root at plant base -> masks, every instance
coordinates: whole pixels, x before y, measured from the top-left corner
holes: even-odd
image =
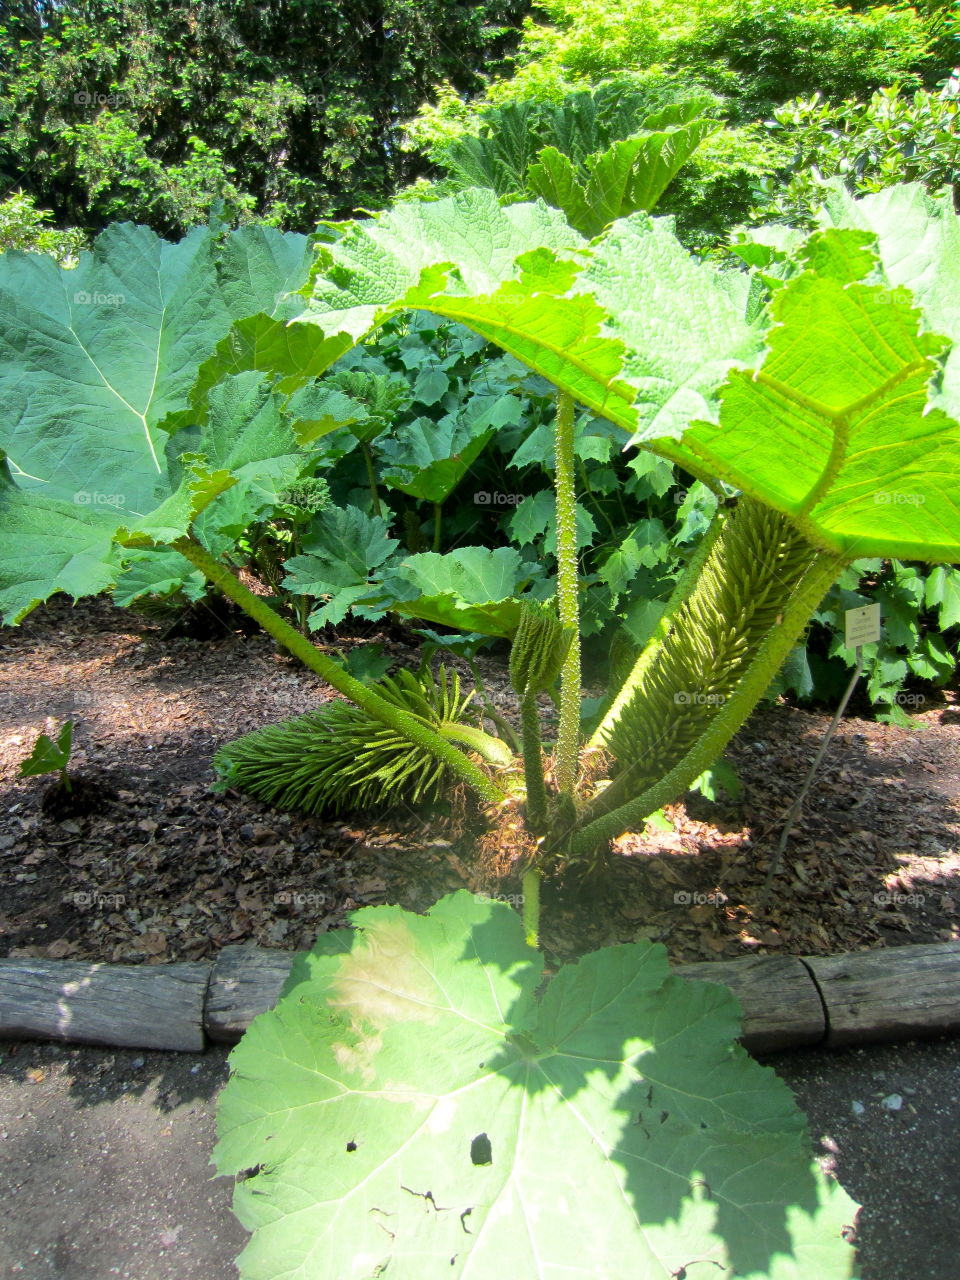
[[[505,881],[522,878],[524,872],[540,859],[541,840],[526,828],[521,800],[514,798],[493,806],[486,806],[482,812],[488,827],[478,840],[475,870],[475,886],[478,891],[497,892]]]

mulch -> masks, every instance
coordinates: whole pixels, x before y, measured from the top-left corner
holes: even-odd
[[[331,819],[273,810],[236,792],[211,792],[213,751],[242,732],[315,708],[331,695],[323,683],[227,612],[209,620],[208,635],[177,635],[167,624],[96,599],[75,605],[58,597],[0,636],[0,954],[141,963],[210,958],[225,944],[251,941],[270,948],[305,949],[320,931],[340,927],[355,908],[389,901],[419,911],[454,888],[478,888],[474,830],[465,830],[463,815],[442,808],[423,814],[403,808],[375,818]],[[675,962],[758,954],[818,954],[960,938],[960,700],[952,688],[925,705],[907,730],[855,715],[842,722],[791,835],[783,867],[764,910],[758,898],[784,819],[828,726],[832,713],[769,704],[756,712],[727,751],[742,780],[741,798],[711,804],[694,795],[667,810],[673,830],[626,834],[615,843],[608,872],[597,884],[546,883],[543,894],[542,943],[552,957],[566,961],[602,945],[645,938],[662,941]],[[45,778],[20,779],[19,765],[40,732],[54,732],[68,717],[76,721],[72,773],[80,779],[79,802],[63,810]],[[380,643],[398,665],[417,666],[418,652],[410,631],[370,626],[336,639],[344,647]],[[517,723],[504,654],[480,658],[481,675],[500,712]],[[504,880],[498,890],[510,898],[520,886]]]

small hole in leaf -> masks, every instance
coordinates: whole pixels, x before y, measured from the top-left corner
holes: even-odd
[[[346,1152],[353,1152],[357,1150],[357,1144],[353,1141],[349,1141],[346,1146]]]
[[[488,1165],[492,1164],[492,1149],[490,1141],[486,1133],[480,1133],[471,1142],[471,1161],[476,1166]]]
[[[669,1112],[665,1110],[661,1112],[660,1119],[660,1123],[663,1124],[667,1120],[669,1116]]]
[[[237,1175],[237,1181],[242,1182],[250,1179],[258,1175],[263,1169],[264,1165],[259,1164],[240,1171]]]

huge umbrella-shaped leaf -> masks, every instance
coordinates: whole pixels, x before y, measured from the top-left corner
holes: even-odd
[[[369,1280],[385,1273],[400,1280],[493,1280],[508,1272],[525,1280],[661,1280],[682,1275],[697,1280],[733,1273],[756,1280],[831,1280],[851,1274],[852,1251],[840,1235],[856,1207],[812,1162],[801,1119],[784,1084],[731,1042],[738,1032],[737,1005],[725,988],[668,977],[664,949],[645,943],[608,948],[560,971],[539,1001],[533,995],[542,975],[540,954],[525,944],[520,918],[509,907],[460,891],[419,916],[395,907],[366,908],[352,916],[358,931],[324,935],[275,1010],[258,1018],[231,1057],[233,1073],[220,1100],[215,1158],[220,1173],[239,1174],[234,1209],[254,1235],[239,1263],[243,1280]]]

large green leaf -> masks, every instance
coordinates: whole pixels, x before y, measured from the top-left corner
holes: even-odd
[[[563,210],[571,224],[588,237],[596,236],[612,221],[639,211],[648,212],[652,210],[670,182],[704,139],[720,127],[717,120],[684,118],[690,114],[682,108],[671,108],[645,123],[662,125],[614,142],[604,151],[585,160],[587,176],[581,177],[569,158],[554,148],[545,148],[528,172],[528,187],[533,194],[542,196],[548,203]]]
[[[390,906],[354,912],[355,931],[323,935],[309,957],[299,959],[278,1007],[256,1019],[231,1057],[232,1075],[220,1098],[215,1159],[220,1174],[245,1174],[235,1189],[234,1210],[254,1236],[238,1262],[243,1280],[366,1280],[385,1273],[399,1280],[432,1280],[439,1276],[497,1280],[502,1276],[612,1280],[710,1280],[721,1273],[762,1280],[839,1280],[852,1272],[852,1251],[840,1235],[857,1206],[816,1167],[789,1089],[736,1045],[739,1007],[725,988],[668,977],[664,948],[643,943],[608,948],[561,970],[538,1002],[542,957],[525,943],[521,921],[512,908],[462,891],[441,900],[423,917]]]
[[[299,475],[307,461],[298,449],[298,440],[290,420],[284,415],[284,399],[272,389],[269,380],[254,370],[227,378],[210,392],[208,420],[201,432],[198,448],[213,468],[229,472],[236,482],[204,514],[200,527],[238,538],[263,510],[276,504],[282,494]]]
[[[792,517],[814,544],[837,550],[852,559],[872,555],[893,555],[906,559],[955,560],[960,551],[960,426],[928,402],[928,387],[947,342],[920,327],[920,314],[899,292],[856,279],[874,266],[874,256],[863,249],[860,231],[832,230],[814,235],[804,251],[810,267],[778,291],[773,301],[769,349],[758,372],[733,372],[723,390],[719,425],[697,423],[683,438],[712,473]]]
[[[4,404],[0,443],[19,472],[18,482],[25,487],[42,487],[50,497],[71,499],[75,493],[121,495],[124,509],[135,516],[152,510],[164,480],[164,418],[187,409],[189,393],[201,362],[230,327],[231,317],[216,268],[216,240],[208,230],[196,229],[177,244],[166,243],[147,228],[122,224],[108,228],[74,270],[61,269],[47,256],[0,254],[0,396]]]
[[[537,567],[521,561],[519,552],[512,548],[461,547],[444,555],[430,552],[409,556],[385,574],[381,584],[371,595],[369,602],[390,608],[403,615],[467,631],[494,636],[511,637],[519,622],[521,603],[518,597],[537,571]]]
[[[151,549],[134,553],[112,593],[113,601],[120,606],[130,606],[147,597],[165,598],[181,595],[185,601],[196,602],[203,598],[207,588],[206,579],[188,560],[177,552]]]
[[[946,401],[950,387],[938,391],[938,364],[947,346],[915,310],[904,281],[893,289],[863,230],[821,232],[801,247],[800,275],[777,289],[772,311],[757,310],[749,276],[696,263],[677,242],[669,222],[636,215],[615,224],[580,268],[580,255],[554,243],[530,214],[526,225],[540,231],[540,247],[515,261],[515,279],[493,286],[468,253],[469,274],[459,275],[442,264],[457,261],[457,245],[474,230],[476,243],[514,244],[523,206],[500,210],[479,192],[470,199],[423,206],[418,214],[435,261],[419,256],[420,284],[410,288],[411,258],[400,222],[357,228],[327,266],[338,283],[319,286],[304,318],[326,326],[359,328],[399,309],[418,307],[461,321],[514,355],[657,452],[705,478],[720,476],[794,518],[814,544],[856,558],[871,554],[953,561],[960,559],[960,524],[953,495],[960,487],[956,423],[931,406],[929,388]],[[934,313],[953,326],[952,294],[936,271],[936,286],[923,284],[933,267],[918,258],[909,282],[935,300]],[[935,243],[952,247],[957,216],[938,206],[927,220],[950,225]],[[390,279],[399,281],[397,302],[385,301]],[[503,252],[496,271],[510,270]],[[767,356],[763,337],[772,320]]]
[[[392,440],[381,443],[380,452],[384,468],[382,476],[383,483],[419,499],[435,503],[443,503],[461,481],[493,435],[493,427],[479,433],[456,415],[448,415],[438,422],[425,418],[419,418],[404,425],[402,433]]]
[[[653,438],[678,437],[694,417],[716,417],[716,390],[730,368],[755,363],[763,346],[763,325],[744,320],[750,281],[744,276],[697,264],[672,235],[672,223],[638,214],[620,222],[586,256],[581,238],[545,205],[513,205],[502,209],[491,192],[469,191],[447,200],[398,209],[374,222],[357,224],[335,245],[326,249],[304,313],[298,320],[358,338],[397,312],[419,307],[459,321],[496,343],[594,411],[627,430]],[[687,462],[693,457],[677,445],[668,455]]]
[[[227,376],[250,370],[280,374],[279,389],[289,392],[324,374],[335,361],[351,349],[353,342],[343,335],[333,334],[328,336],[316,329],[303,326],[289,326],[288,322],[265,314],[258,314],[238,319],[228,334],[221,338],[200,366],[191,393],[191,407],[196,420],[203,420],[210,389]]]
[[[388,561],[399,544],[397,540],[389,536],[389,526],[383,518],[369,515],[355,507],[330,508],[315,518],[303,540],[303,553],[286,561],[285,589],[293,593],[317,598],[328,597],[310,616],[312,628],[342,621],[349,610],[371,592],[371,575]]]
[[[828,199],[819,219],[825,227],[860,227],[877,236],[876,249],[887,281],[894,290],[904,290],[903,302],[913,301],[922,308],[926,327],[949,337],[953,345],[946,361],[942,387],[934,389],[933,402],[956,418],[960,417],[960,224],[950,196],[931,197],[920,184],[903,184],[854,200],[839,183]]]
[[[111,505],[72,503],[40,493],[26,493],[13,486],[0,453],[0,620],[14,625],[55,592],[62,591],[76,598],[98,593],[113,585],[121,571],[119,558],[113,548],[113,534],[121,517]]]
[[[439,503],[446,500],[470,469],[497,429],[507,424],[518,425],[522,412],[522,403],[514,395],[474,394],[458,412],[446,415],[437,422],[423,416],[406,424],[390,438],[382,440],[379,446],[384,483],[422,500]]]
[[[313,251],[308,237],[295,233],[285,233],[266,226],[246,226],[233,231],[224,240],[218,255],[218,264],[224,298],[232,318],[239,318],[262,314],[283,321],[291,319],[300,310],[296,293],[307,279],[313,260]]]

